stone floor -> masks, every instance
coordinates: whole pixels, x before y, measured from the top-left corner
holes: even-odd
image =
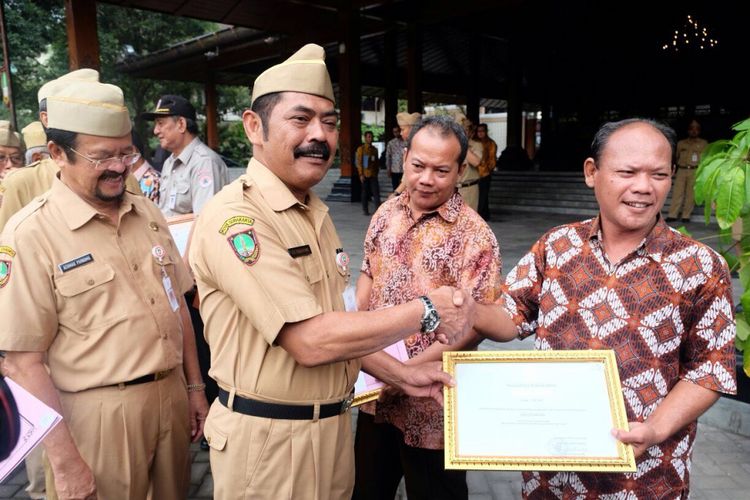
[[[716,404],[700,421],[692,468],[692,500],[733,500],[750,497],[750,431],[739,435],[728,430],[750,429],[750,405],[730,401],[732,410],[729,414]],[[553,226],[582,218],[570,215],[497,213],[490,224],[499,240],[506,272],[512,267],[542,233]],[[331,202],[330,211],[344,245],[351,258],[353,269],[358,269],[362,259],[362,244],[369,220],[358,205],[342,202]],[[473,500],[520,498],[520,472],[469,472],[468,477],[470,496]],[[192,452],[193,456],[190,500],[212,498],[213,483],[207,453],[194,446]],[[23,490],[26,484],[25,470],[21,466],[0,488],[0,499],[27,498]],[[686,226],[694,237],[714,246],[717,229],[715,225],[707,226],[697,221]],[[532,341],[502,344],[486,341],[481,344],[480,349],[532,349]],[[338,177],[338,171],[333,169],[315,190],[323,199],[330,192],[332,184]],[[390,185],[390,181],[383,176],[381,186]],[[406,498],[400,491],[398,498]],[[735,296],[739,289],[735,286]]]

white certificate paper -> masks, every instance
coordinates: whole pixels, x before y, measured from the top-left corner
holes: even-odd
[[[19,414],[20,426],[20,436],[16,446],[8,457],[0,463],[0,483],[6,479],[10,474],[40,442],[62,418],[60,414],[39,400],[6,376],[5,380],[13,394]]]
[[[188,214],[169,218],[167,221],[172,237],[181,256],[185,257],[189,247],[191,233],[195,219],[195,214]]]
[[[456,386],[446,390],[446,468],[468,469],[481,468],[504,470],[578,470],[615,471],[635,470],[631,448],[617,441],[611,434],[612,428],[628,428],[613,351],[572,351],[556,352],[504,351],[500,354],[484,351],[477,353],[445,353],[443,367],[456,379]],[[448,368],[444,366],[447,357],[463,357]],[[580,353],[580,359],[575,359],[576,353]]]

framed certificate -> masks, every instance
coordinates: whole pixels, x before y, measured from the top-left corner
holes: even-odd
[[[192,228],[195,221],[195,214],[186,214],[168,218],[167,223],[174,241],[182,257],[185,257],[189,248],[190,238],[192,232]]]
[[[538,470],[612,472],[632,472],[636,470],[632,447],[616,440],[610,433],[613,428],[628,429],[628,424],[614,351],[608,350],[587,350],[583,351],[501,351],[443,352],[443,369],[454,377],[457,386],[444,388],[445,469],[486,470]]]
[[[378,379],[360,370],[360,372],[354,388],[355,392],[352,406],[356,406],[374,400],[378,398],[382,388],[385,384]],[[400,361],[406,361],[409,357],[403,339],[383,349],[384,351]]]

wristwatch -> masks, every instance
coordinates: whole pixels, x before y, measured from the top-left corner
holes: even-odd
[[[435,307],[431,301],[427,296],[421,296],[418,298],[422,301],[424,308],[424,312],[421,321],[421,333],[433,333],[438,327],[440,323],[440,317]]]

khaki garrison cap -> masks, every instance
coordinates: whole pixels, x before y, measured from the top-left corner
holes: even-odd
[[[15,131],[11,123],[6,120],[0,120],[0,146],[11,147],[16,147],[21,149],[25,149],[21,135]]]
[[[95,70],[87,68],[82,68],[65,74],[54,80],[49,81],[40,87],[38,94],[38,102],[54,94],[67,84],[73,83],[81,81],[98,82],[99,80],[99,72]]]
[[[79,81],[71,84],[63,89],[56,95],[52,95],[47,98],[48,118],[48,128],[105,137],[121,137],[131,132],[131,125],[128,110],[124,103],[123,91],[115,85],[93,82]]]
[[[47,142],[46,134],[40,121],[34,121],[22,129],[23,138],[27,149],[35,147],[46,146]]]
[[[396,115],[397,122],[399,126],[412,126],[417,124],[421,119],[421,113],[415,112],[410,114],[405,112],[401,112]]]
[[[256,78],[252,92],[252,102],[264,95],[284,91],[305,93],[319,96],[335,102],[331,80],[325,62],[325,51],[321,46],[314,44],[307,44],[285,61],[269,68]]]

